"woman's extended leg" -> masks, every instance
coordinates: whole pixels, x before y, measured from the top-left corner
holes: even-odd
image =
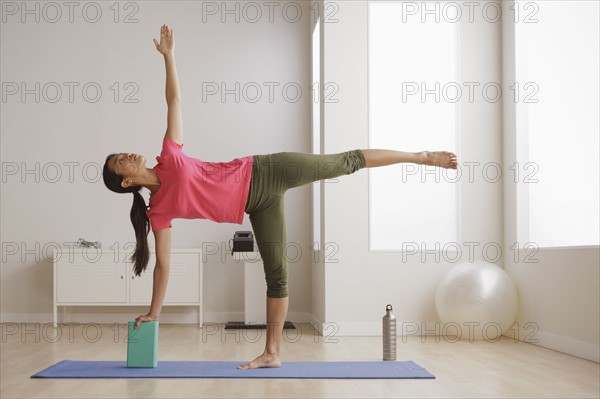
[[[363,168],[369,168],[389,165],[406,162],[456,169],[457,165],[456,155],[450,152],[403,152],[394,150],[376,149],[359,149],[333,154],[315,154],[295,152],[284,152],[267,155],[268,159],[264,163],[268,165],[269,175],[268,179],[271,190],[280,195],[284,194],[288,189],[297,187],[320,180],[331,179],[346,175],[351,174]]]
[[[419,164],[429,165],[455,169],[457,166],[456,155],[450,152],[430,152],[426,151],[420,152],[404,152],[392,150],[376,149],[363,149],[362,152],[365,158],[367,168],[374,167],[384,166],[404,162],[409,162]]]

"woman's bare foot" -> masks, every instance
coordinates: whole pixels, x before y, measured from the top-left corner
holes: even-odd
[[[238,366],[238,369],[245,369],[266,368],[276,368],[281,367],[281,363],[279,357],[279,355],[275,354],[264,353],[259,356],[251,362]]]
[[[453,153],[444,151],[438,152],[433,152],[423,151],[423,160],[422,164],[452,169],[457,169],[457,162],[456,155]]]

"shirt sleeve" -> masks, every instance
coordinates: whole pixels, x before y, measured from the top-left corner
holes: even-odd
[[[166,228],[168,228],[172,227],[171,219],[166,218],[158,214],[150,212],[148,216],[150,220],[151,228],[153,232]]]
[[[160,155],[161,157],[169,154],[173,154],[182,152],[182,150],[183,144],[179,144],[170,139],[166,137],[164,137],[162,146],[162,150]]]

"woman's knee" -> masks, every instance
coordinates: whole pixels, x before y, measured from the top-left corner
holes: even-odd
[[[267,296],[273,298],[283,298],[288,296],[288,280],[287,265],[285,262],[281,262],[276,266],[267,262],[264,269],[267,288]]]
[[[287,264],[284,259],[281,259],[277,262],[265,262],[265,278],[267,286],[267,296],[274,298],[282,298],[288,296],[288,275]]]
[[[343,161],[342,163],[344,166],[346,174],[351,174],[357,171],[366,167],[366,160],[363,153],[360,149],[356,149],[342,153],[343,157]]]
[[[275,283],[268,283],[267,286],[267,297],[272,298],[283,298],[288,297],[288,289],[287,282],[277,282]]]

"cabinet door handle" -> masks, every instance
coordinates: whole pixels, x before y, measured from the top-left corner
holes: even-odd
[[[122,279],[125,277],[121,276],[121,280]]]
[[[134,276],[132,276],[131,279],[134,279]]]

